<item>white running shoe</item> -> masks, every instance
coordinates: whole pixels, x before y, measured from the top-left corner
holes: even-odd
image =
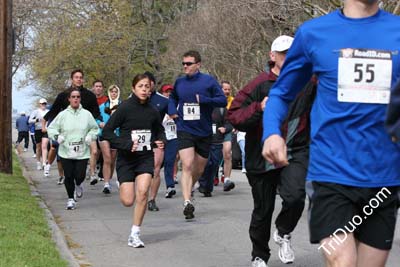
[[[131,233],[128,239],[128,246],[130,246],[136,248],[142,248],[144,247],[144,243],[140,240],[139,235],[140,237],[140,233],[134,233],[136,234]]]
[[[50,169],[51,165],[50,164],[46,164],[44,167],[44,176],[47,177],[49,176]]]
[[[242,173],[247,173],[246,168],[242,168],[242,172],[241,170]]]
[[[250,266],[255,267],[268,267],[264,260],[260,259],[262,258],[257,257],[252,261],[252,265]]]
[[[282,237],[278,234],[278,230],[275,230],[273,237],[275,243],[279,245],[279,250],[278,254],[279,258],[282,262],[286,264],[290,263],[294,263],[293,262],[295,258],[294,252],[291,245],[291,235],[289,234]]]
[[[109,183],[105,183],[104,185],[103,192],[105,194],[110,194],[111,192],[111,185]]]
[[[98,180],[97,176],[96,175],[92,175],[91,177],[90,175],[90,185],[94,185],[97,184]]]
[[[27,150],[28,149],[24,148],[23,151],[26,152]]]
[[[41,162],[37,162],[36,165],[37,163],[37,170],[42,170],[42,166]]]
[[[32,158],[36,158],[36,154],[33,154]]]
[[[58,180],[57,184],[60,185],[64,184],[64,181],[65,177],[64,176],[60,176]]]
[[[74,210],[76,207],[76,203],[74,199],[70,198],[69,200],[68,198],[67,205],[66,209],[69,210]]]
[[[75,189],[76,197],[78,198],[82,198],[83,194],[83,188],[82,184],[80,185],[75,185]]]

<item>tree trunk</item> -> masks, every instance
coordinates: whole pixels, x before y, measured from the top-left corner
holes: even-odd
[[[12,156],[11,151],[12,147],[11,122],[12,87],[11,78],[11,67],[12,41],[12,29],[11,16],[12,0],[0,0],[0,172],[8,173],[12,173]]]

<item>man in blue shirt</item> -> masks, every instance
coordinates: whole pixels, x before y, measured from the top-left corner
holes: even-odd
[[[170,96],[169,101],[168,114],[176,120],[177,126],[178,146],[179,154],[182,164],[182,173],[181,182],[184,201],[184,215],[186,219],[190,219],[194,218],[194,207],[191,201],[191,191],[194,184],[201,175],[207,162],[211,142],[212,130],[212,112],[215,107],[225,107],[227,103],[226,99],[218,82],[211,76],[200,72],[201,62],[201,55],[196,51],[189,51],[184,54],[182,63],[185,76],[178,78],[175,83],[174,88]]]
[[[29,144],[29,127],[28,118],[23,110],[20,114],[20,116],[16,121],[16,128],[18,131],[18,138],[16,143],[16,147],[18,147],[18,146],[23,139],[24,139],[24,152],[27,151]]]
[[[314,73],[318,79],[318,86],[316,98],[311,113],[311,134],[310,157],[307,179],[306,189],[311,201],[309,218],[311,242],[321,244],[318,249],[323,252],[328,266],[357,266],[370,267],[385,266],[393,240],[399,198],[397,193],[400,185],[400,145],[392,142],[384,127],[385,114],[392,84],[400,78],[400,18],[379,9],[379,0],[345,0],[343,9],[304,23],[298,30],[293,43],[288,52],[280,77],[270,92],[263,119],[263,156],[276,166],[284,166],[288,164],[285,141],[282,139],[279,127],[287,112],[288,105]]]

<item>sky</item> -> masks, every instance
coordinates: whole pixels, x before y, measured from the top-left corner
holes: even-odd
[[[20,88],[18,88],[19,81],[22,80],[25,75],[25,70],[21,69],[17,71],[12,80],[13,85],[12,92],[12,108],[17,110],[18,114],[22,111],[24,111],[28,113],[36,107],[32,104],[35,102],[35,97],[31,94],[34,90],[33,86],[28,86]]]

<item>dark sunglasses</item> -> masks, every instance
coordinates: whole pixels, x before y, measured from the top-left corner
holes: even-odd
[[[82,97],[78,96],[71,96],[71,98],[77,98],[78,99]]]
[[[194,64],[196,64],[196,62],[182,62],[182,65],[184,66],[187,65],[185,66],[190,66]]]
[[[47,105],[47,103],[39,103],[42,105]]]

